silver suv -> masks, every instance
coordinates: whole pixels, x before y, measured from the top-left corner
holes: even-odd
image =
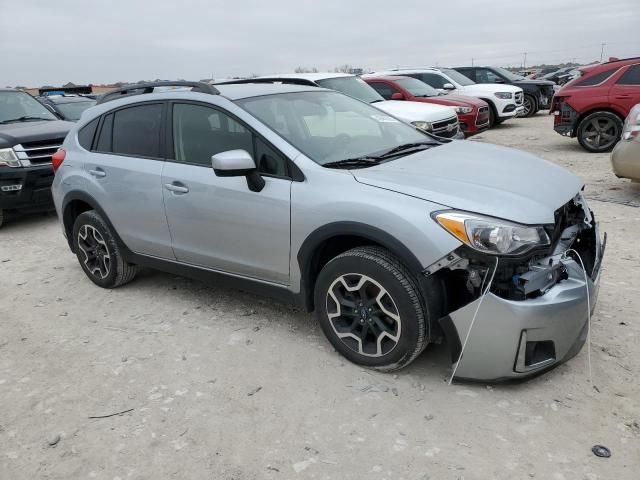
[[[52,160],[56,174],[52,190],[57,211],[70,247],[88,277],[99,286],[111,289],[131,281],[141,265],[223,283],[296,302],[317,314],[321,327],[334,348],[354,363],[390,372],[411,363],[431,342],[447,339],[458,377],[488,380],[522,377],[545,370],[577,354],[588,332],[588,305],[595,305],[603,249],[594,218],[580,193],[582,182],[564,169],[523,152],[494,146],[432,137],[363,102],[334,91],[297,85],[250,84],[213,86],[181,81],[182,90],[157,91],[162,84],[136,85],[110,94],[83,115]]]

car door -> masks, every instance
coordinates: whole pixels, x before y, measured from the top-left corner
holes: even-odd
[[[475,79],[471,78],[477,83],[495,83],[504,84],[505,80],[495,72],[489,69],[485,68],[477,68],[475,71]]]
[[[610,102],[615,109],[628,114],[632,107],[640,102],[640,64],[635,64],[628,67],[617,79],[609,91]]]
[[[103,210],[126,246],[134,252],[169,259],[174,259],[168,226],[165,217],[161,179],[164,160],[161,140],[164,128],[165,106],[164,102],[145,102],[111,111],[101,117],[98,134],[85,166],[89,180],[87,192],[94,198]]]
[[[265,140],[238,119],[222,109],[206,104],[183,102],[170,103],[171,160],[166,163],[162,178],[166,215],[173,242],[173,251],[178,261],[220,271],[287,285],[289,279],[290,229],[290,201],[291,181],[286,158]],[[252,155],[267,184],[261,192],[250,191],[245,177],[217,177],[211,166],[211,155],[235,149],[246,150]]]

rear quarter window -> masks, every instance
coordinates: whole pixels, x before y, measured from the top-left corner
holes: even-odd
[[[623,85],[640,85],[640,65],[631,65],[627,70],[618,80],[616,83]]]
[[[80,129],[78,133],[78,142],[83,148],[87,150],[91,150],[92,145],[99,121],[99,117],[98,117]]]

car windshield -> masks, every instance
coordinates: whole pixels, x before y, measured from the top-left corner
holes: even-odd
[[[412,96],[419,97],[431,97],[438,96],[439,92],[435,89],[429,85],[417,79],[413,78],[404,78],[395,80],[397,84],[409,92]]]
[[[57,118],[43,105],[27,93],[19,91],[0,91],[0,123],[9,123],[26,121],[45,120],[57,120]]]
[[[372,103],[385,100],[379,93],[360,78],[355,76],[347,76],[345,77],[340,77],[323,79],[316,82],[322,87],[338,91],[367,103]]]
[[[462,86],[467,86],[476,84],[474,82],[464,75],[455,70],[446,68],[441,70],[441,72],[446,75],[452,80],[458,84]]]
[[[301,92],[252,97],[235,102],[269,127],[315,162],[322,165],[343,160],[361,158],[409,144],[435,142],[432,138],[403,123],[372,106],[367,105],[348,96],[336,92],[319,91],[315,92]]]
[[[85,101],[81,101],[64,103],[56,103],[56,108],[61,112],[65,119],[74,121],[79,120],[82,113],[83,112],[90,107],[96,104],[96,100],[89,100]]]
[[[494,70],[504,77],[511,81],[526,80],[526,78],[520,75],[515,74],[503,68],[499,67],[492,67],[493,69]]]

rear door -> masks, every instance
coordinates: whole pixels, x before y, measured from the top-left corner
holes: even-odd
[[[172,134],[170,160],[166,163],[162,180],[166,213],[172,237],[175,256],[181,262],[276,283],[287,284],[289,279],[290,227],[290,201],[291,181],[286,158],[270,144],[238,119],[222,109],[211,105],[189,102],[170,103],[169,129]],[[211,155],[234,149],[244,149],[252,155],[266,183],[261,192],[250,192],[245,177],[217,177],[211,166]]]
[[[163,102],[146,102],[121,108],[103,115],[92,151],[85,165],[89,180],[88,193],[95,198],[106,214],[127,247],[134,252],[173,260],[170,235],[165,216],[161,184],[164,155],[161,139],[164,133],[164,120],[166,107]]]
[[[394,93],[401,93],[400,91],[389,84],[385,82],[379,81],[373,81],[367,83],[373,88],[386,100],[391,100]]]
[[[609,91],[610,102],[617,111],[622,111],[626,117],[634,105],[640,103],[640,64],[629,65],[626,70],[619,76]]]

